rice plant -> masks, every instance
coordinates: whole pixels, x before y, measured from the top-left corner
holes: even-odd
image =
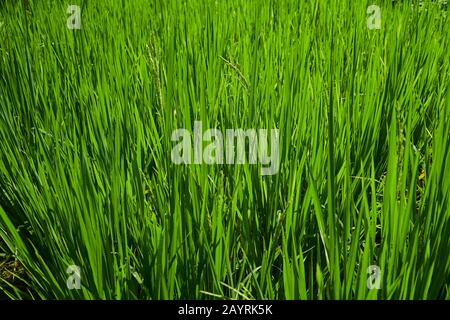
[[[0,297],[15,299],[450,299],[450,23],[446,5],[430,1],[393,1],[215,0],[137,0],[61,1],[3,1],[0,5]],[[178,127],[193,132],[196,121],[206,129],[279,129],[277,174],[261,175],[261,163],[174,164],[170,155],[176,143],[170,138]],[[380,28],[368,29],[369,5],[380,7]],[[80,28],[69,28],[73,11],[68,6],[80,8]]]

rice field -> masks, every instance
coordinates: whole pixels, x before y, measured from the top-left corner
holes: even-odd
[[[405,299],[450,299],[450,19],[445,1],[257,0],[126,0],[6,1],[0,3],[0,299]],[[255,142],[248,132],[275,132],[265,149],[276,168],[263,175],[267,158],[250,153]],[[230,129],[248,133],[232,150],[239,149],[244,153],[201,158],[208,151],[229,145],[236,138],[225,134]],[[179,161],[174,161],[175,131],[189,135]],[[194,134],[210,129],[216,139],[211,145]]]

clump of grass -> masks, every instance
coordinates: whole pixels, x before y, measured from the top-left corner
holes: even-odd
[[[338,1],[332,4],[316,1],[143,1],[82,1],[82,30],[66,29],[66,5],[43,0],[30,2],[26,11],[21,4],[6,1],[0,8],[3,24],[0,37],[0,247],[24,271],[21,284],[11,281],[10,264],[0,276],[0,288],[9,298],[120,299],[238,298],[251,299],[450,299],[450,174],[449,18],[436,5],[420,11],[411,8],[412,1],[382,4],[382,29],[366,29],[366,2]],[[261,176],[257,165],[175,165],[171,160],[171,132],[177,128],[191,129],[196,119],[211,128],[279,128],[280,140],[280,168],[276,176]],[[81,268],[81,290],[69,290],[66,284],[70,264]],[[376,264],[382,273],[380,290],[369,290],[367,268]]]

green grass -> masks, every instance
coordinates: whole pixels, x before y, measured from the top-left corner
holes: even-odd
[[[13,0],[0,4],[0,116],[0,260],[19,263],[25,271],[13,278],[0,276],[0,292],[10,298],[61,299],[213,299],[450,299],[450,20],[445,10],[431,2],[421,10],[407,1],[392,6],[390,1],[347,1],[241,0],[223,1],[135,0],[71,1],[82,7],[82,30],[68,30],[66,24],[68,3],[34,0],[27,11]],[[171,132],[179,127],[193,131],[194,121],[202,121],[204,128],[279,128],[280,166],[277,175],[261,176],[259,165],[177,165],[171,162]],[[381,6],[381,30],[369,30],[366,25],[366,9],[371,3]],[[81,267],[81,290],[67,290],[68,265]],[[381,269],[381,289],[367,289],[367,269],[372,264]]]

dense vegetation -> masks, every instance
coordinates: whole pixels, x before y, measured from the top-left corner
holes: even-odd
[[[0,5],[0,295],[11,298],[208,299],[212,298],[271,299],[450,299],[450,77],[449,18],[444,7],[434,2],[405,1],[392,6],[391,1],[218,0],[214,1],[142,0],[63,1],[37,0],[25,4],[7,0]],[[171,162],[171,131],[181,127],[191,131],[197,119],[206,128],[279,128],[280,167],[276,175],[261,176],[260,165],[200,164],[178,165]],[[70,30],[66,26],[68,4],[81,6],[82,29]],[[367,28],[367,6],[373,4],[381,6],[381,30]],[[66,284],[70,264],[81,268],[81,290],[69,290]],[[369,265],[380,267],[381,289],[367,289]]]

